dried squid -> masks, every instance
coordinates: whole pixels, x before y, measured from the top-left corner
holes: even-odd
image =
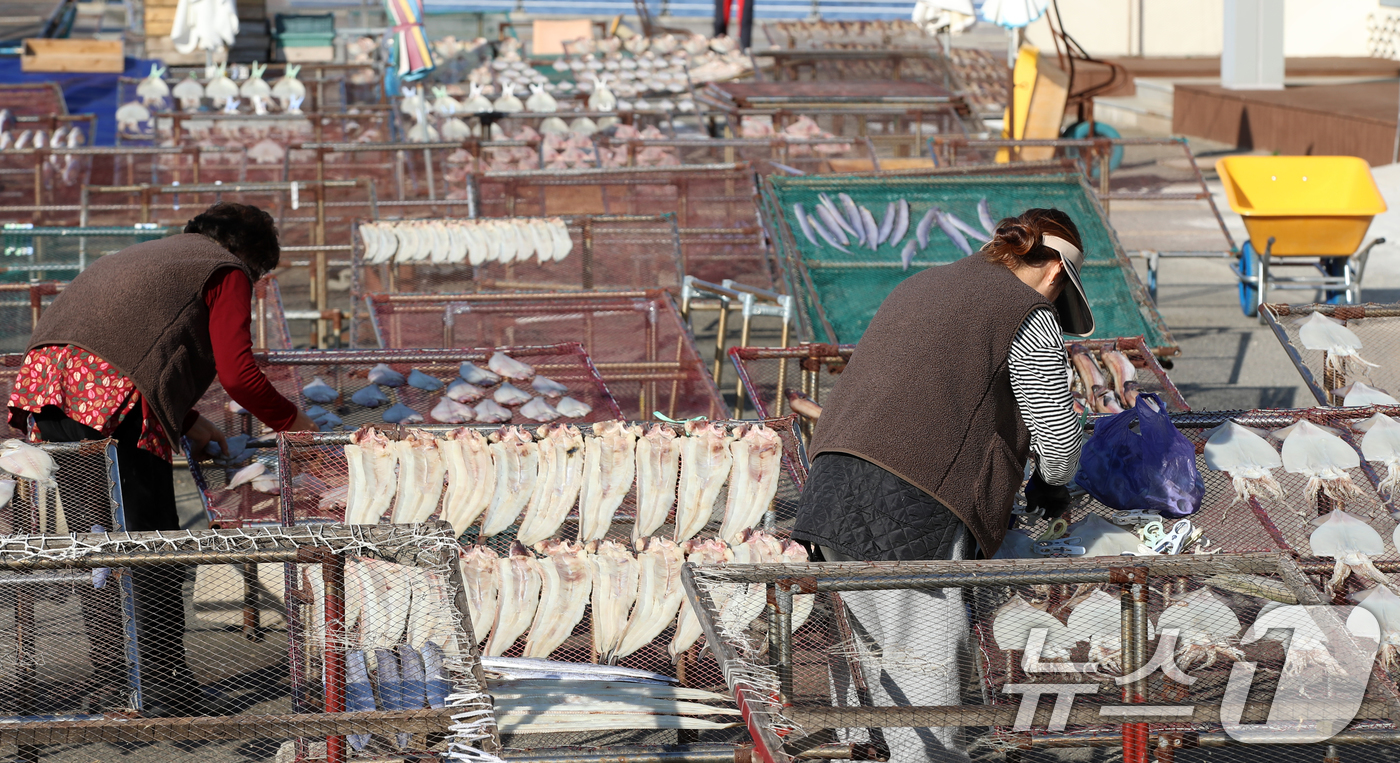
[[[684,553],[678,545],[668,539],[652,537],[642,540],[636,557],[638,568],[638,590],[636,600],[620,645],[611,655],[614,660],[626,657],[649,643],[674,621],[682,601],[685,597],[680,578],[680,572],[685,560]]]
[[[681,468],[678,486],[679,493],[676,515],[676,542],[684,541],[697,534],[710,521],[715,503],[731,469],[733,459],[728,448],[731,437],[727,434],[723,423],[702,421],[686,423],[686,436],[681,439]]]
[[[1121,672],[1122,658],[1121,620],[1122,612],[1121,601],[1096,586],[1086,597],[1073,605],[1066,624],[1070,635],[1079,641],[1087,641],[1089,645],[1088,661],[1115,673]],[[1155,638],[1150,621],[1148,639]]]
[[[1211,469],[1226,472],[1231,476],[1237,502],[1246,501],[1255,496],[1268,495],[1280,500],[1283,496],[1283,489],[1271,473],[1272,469],[1283,466],[1283,461],[1272,445],[1253,431],[1232,421],[1228,421],[1212,434],[1205,444],[1203,453],[1206,466]]]
[[[1297,428],[1286,437],[1282,449],[1282,462],[1286,471],[1303,475],[1309,479],[1304,493],[1307,506],[1315,506],[1320,490],[1340,504],[1360,499],[1362,495],[1347,473],[1346,469],[1359,467],[1360,459],[1355,449],[1335,435],[1325,431],[1304,419],[1293,426]]]
[[[1358,352],[1362,347],[1362,343],[1356,334],[1340,322],[1315,311],[1299,328],[1299,339],[1306,349],[1326,352],[1326,364],[1334,371],[1345,374],[1347,370],[1348,360],[1353,359],[1364,366],[1375,367],[1379,366],[1360,357]]]
[[[1350,571],[1369,578],[1384,586],[1390,587],[1389,579],[1371,562],[1371,558],[1385,553],[1384,541],[1378,532],[1367,523],[1340,509],[1335,509],[1326,516],[1311,534],[1309,540],[1312,555],[1334,557],[1335,565],[1333,574],[1327,585],[1329,593],[1333,593],[1345,581]]]
[[[496,475],[488,441],[477,430],[459,427],[437,442],[447,470],[448,482],[444,499],[443,518],[451,524],[455,536],[460,537],[488,506],[494,493]]]
[[[600,540],[607,534],[616,511],[633,485],[636,463],[635,450],[640,428],[635,426],[629,427],[621,422],[601,422],[594,425],[591,436],[586,438],[583,471],[584,482],[579,501],[579,541]]]
[[[1363,407],[1373,405],[1386,405],[1391,406],[1400,405],[1396,398],[1383,391],[1360,382],[1356,382],[1341,389],[1334,391],[1342,396],[1344,407]]]
[[[683,547],[687,555],[686,561],[695,567],[728,563],[734,561],[734,554],[725,542],[714,539],[693,539],[686,542]],[[673,662],[678,661],[683,653],[697,641],[702,633],[702,628],[698,618],[690,602],[687,600],[682,603],[675,633],[668,649]],[[723,602],[715,601],[716,606]]]
[[[395,471],[396,460],[394,443],[373,427],[367,426],[356,431],[351,437],[351,443],[344,446],[349,470],[348,496],[346,500],[345,523],[350,524],[376,524],[388,508],[396,493],[397,477]]]
[[[446,469],[436,439],[429,433],[413,429],[403,440],[395,444],[399,475],[397,496],[391,521],[395,524],[418,524],[427,520],[436,510],[441,493]]]
[[[1379,626],[1379,661],[1386,670],[1393,670],[1400,666],[1400,598],[1384,585],[1375,587],[1351,594],[1350,599],[1374,616]],[[1350,619],[1347,624],[1349,630],[1355,633],[1360,629],[1354,628]]]
[[[1070,659],[1069,649],[1074,645],[1075,640],[1068,628],[1050,613],[1032,606],[1018,595],[1014,595],[1007,603],[998,608],[993,621],[992,632],[997,648],[1006,651],[1025,650],[1021,664],[1027,672],[1032,672],[1030,667],[1040,662],[1068,663]],[[1045,630],[1045,639],[1038,655],[1031,648],[1034,644],[1034,631]]]
[[[490,632],[496,618],[500,581],[500,559],[495,552],[485,546],[472,546],[463,550],[459,557],[459,566],[468,605],[468,610],[472,623],[474,643],[480,643]]]
[[[546,425],[536,431],[539,456],[538,476],[517,532],[517,539],[523,544],[532,545],[553,535],[570,512],[578,498],[583,483],[584,444],[581,432],[572,425]]]
[[[536,551],[544,557],[539,563],[542,581],[538,606],[524,648],[523,657],[545,659],[565,641],[582,618],[592,589],[592,567],[583,544],[564,541],[545,540],[536,545]]]
[[[1376,414],[1366,421],[1367,428],[1361,443],[1362,456],[1368,461],[1382,463],[1386,468],[1385,478],[1377,485],[1378,493],[1394,499],[1396,486],[1400,485],[1400,424],[1393,419],[1382,414]]]
[[[593,569],[592,606],[592,637],[594,651],[600,656],[607,656],[619,647],[626,629],[628,614],[637,597],[638,577],[638,565],[631,551],[619,543],[605,540],[601,542],[590,542],[588,559]]]
[[[720,538],[731,543],[740,541],[742,532],[758,524],[776,495],[782,456],[782,441],[776,432],[760,423],[752,426],[743,425],[736,431],[729,446],[732,462],[727,502],[723,521],[719,533]]]
[[[510,554],[498,564],[500,579],[497,613],[494,626],[482,654],[488,656],[499,656],[505,653],[531,625],[539,602],[541,583],[540,564],[531,552],[517,541],[512,543]]]
[[[663,525],[675,504],[682,442],[670,427],[662,424],[651,424],[637,441],[636,454],[637,509],[632,538],[634,542],[653,533]]]
[[[1240,661],[1245,655],[1231,643],[1242,629],[1239,619],[1229,607],[1207,588],[1200,588],[1186,594],[1165,607],[1157,622],[1158,634],[1173,628],[1178,631],[1176,657],[1179,670],[1188,670],[1198,662],[1202,668],[1210,667],[1221,657]]]
[[[505,427],[490,436],[490,448],[495,474],[494,492],[482,519],[481,537],[490,537],[501,533],[512,525],[530,500],[539,473],[539,448],[528,432],[518,427]]]

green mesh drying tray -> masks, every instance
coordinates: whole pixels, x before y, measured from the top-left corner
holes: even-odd
[[[1102,208],[1080,174],[996,176],[853,176],[767,177],[760,200],[766,225],[774,240],[788,290],[801,299],[803,330],[809,340],[836,343],[857,343],[882,301],[903,279],[927,267],[948,263],[964,256],[935,225],[928,248],[918,253],[908,271],[901,268],[900,253],[903,243],[882,245],[875,251],[852,245],[849,256],[827,245],[813,246],[802,233],[792,208],[796,202],[813,211],[821,192],[835,199],[843,191],[880,218],[888,203],[904,197],[911,206],[910,239],[917,222],[933,204],[978,227],[977,204],[986,197],[995,220],[1035,207],[1056,207],[1068,213],[1078,226],[1087,251],[1081,274],[1096,320],[1095,338],[1142,336],[1157,355],[1174,355],[1179,349],[1124,252]]]

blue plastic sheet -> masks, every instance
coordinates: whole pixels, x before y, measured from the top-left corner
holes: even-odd
[[[97,118],[96,135],[88,137],[89,145],[111,145],[115,143],[116,127],[115,112],[120,105],[117,101],[117,84],[119,76],[134,77],[146,77],[155,61],[126,57],[124,74],[68,73],[22,73],[19,57],[0,58],[0,83],[15,84],[57,82],[62,89],[69,114],[95,114]],[[134,88],[128,88],[128,97],[134,97]]]

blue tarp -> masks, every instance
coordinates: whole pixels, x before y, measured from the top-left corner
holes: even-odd
[[[0,57],[0,83],[14,84],[27,83],[57,82],[63,91],[69,114],[91,113],[97,115],[97,134],[89,137],[89,145],[113,145],[116,133],[115,112],[119,105],[117,101],[117,81],[119,76],[146,77],[154,61],[126,57],[124,75],[84,73],[22,73],[19,57]],[[134,88],[127,93],[134,96]]]

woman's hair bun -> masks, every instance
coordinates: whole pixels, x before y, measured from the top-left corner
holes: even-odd
[[[1063,238],[1082,250],[1081,238],[1077,228],[1067,214],[1057,209],[1031,208],[1018,216],[1005,218],[999,222],[992,240],[982,247],[982,256],[990,262],[999,263],[1015,271],[1026,266],[1038,267],[1060,257],[1055,250],[1042,245],[1044,235],[1049,234]]]
[[[1004,252],[1019,257],[1024,257],[1037,245],[1039,235],[1018,218],[1004,218],[997,226],[992,245]]]

